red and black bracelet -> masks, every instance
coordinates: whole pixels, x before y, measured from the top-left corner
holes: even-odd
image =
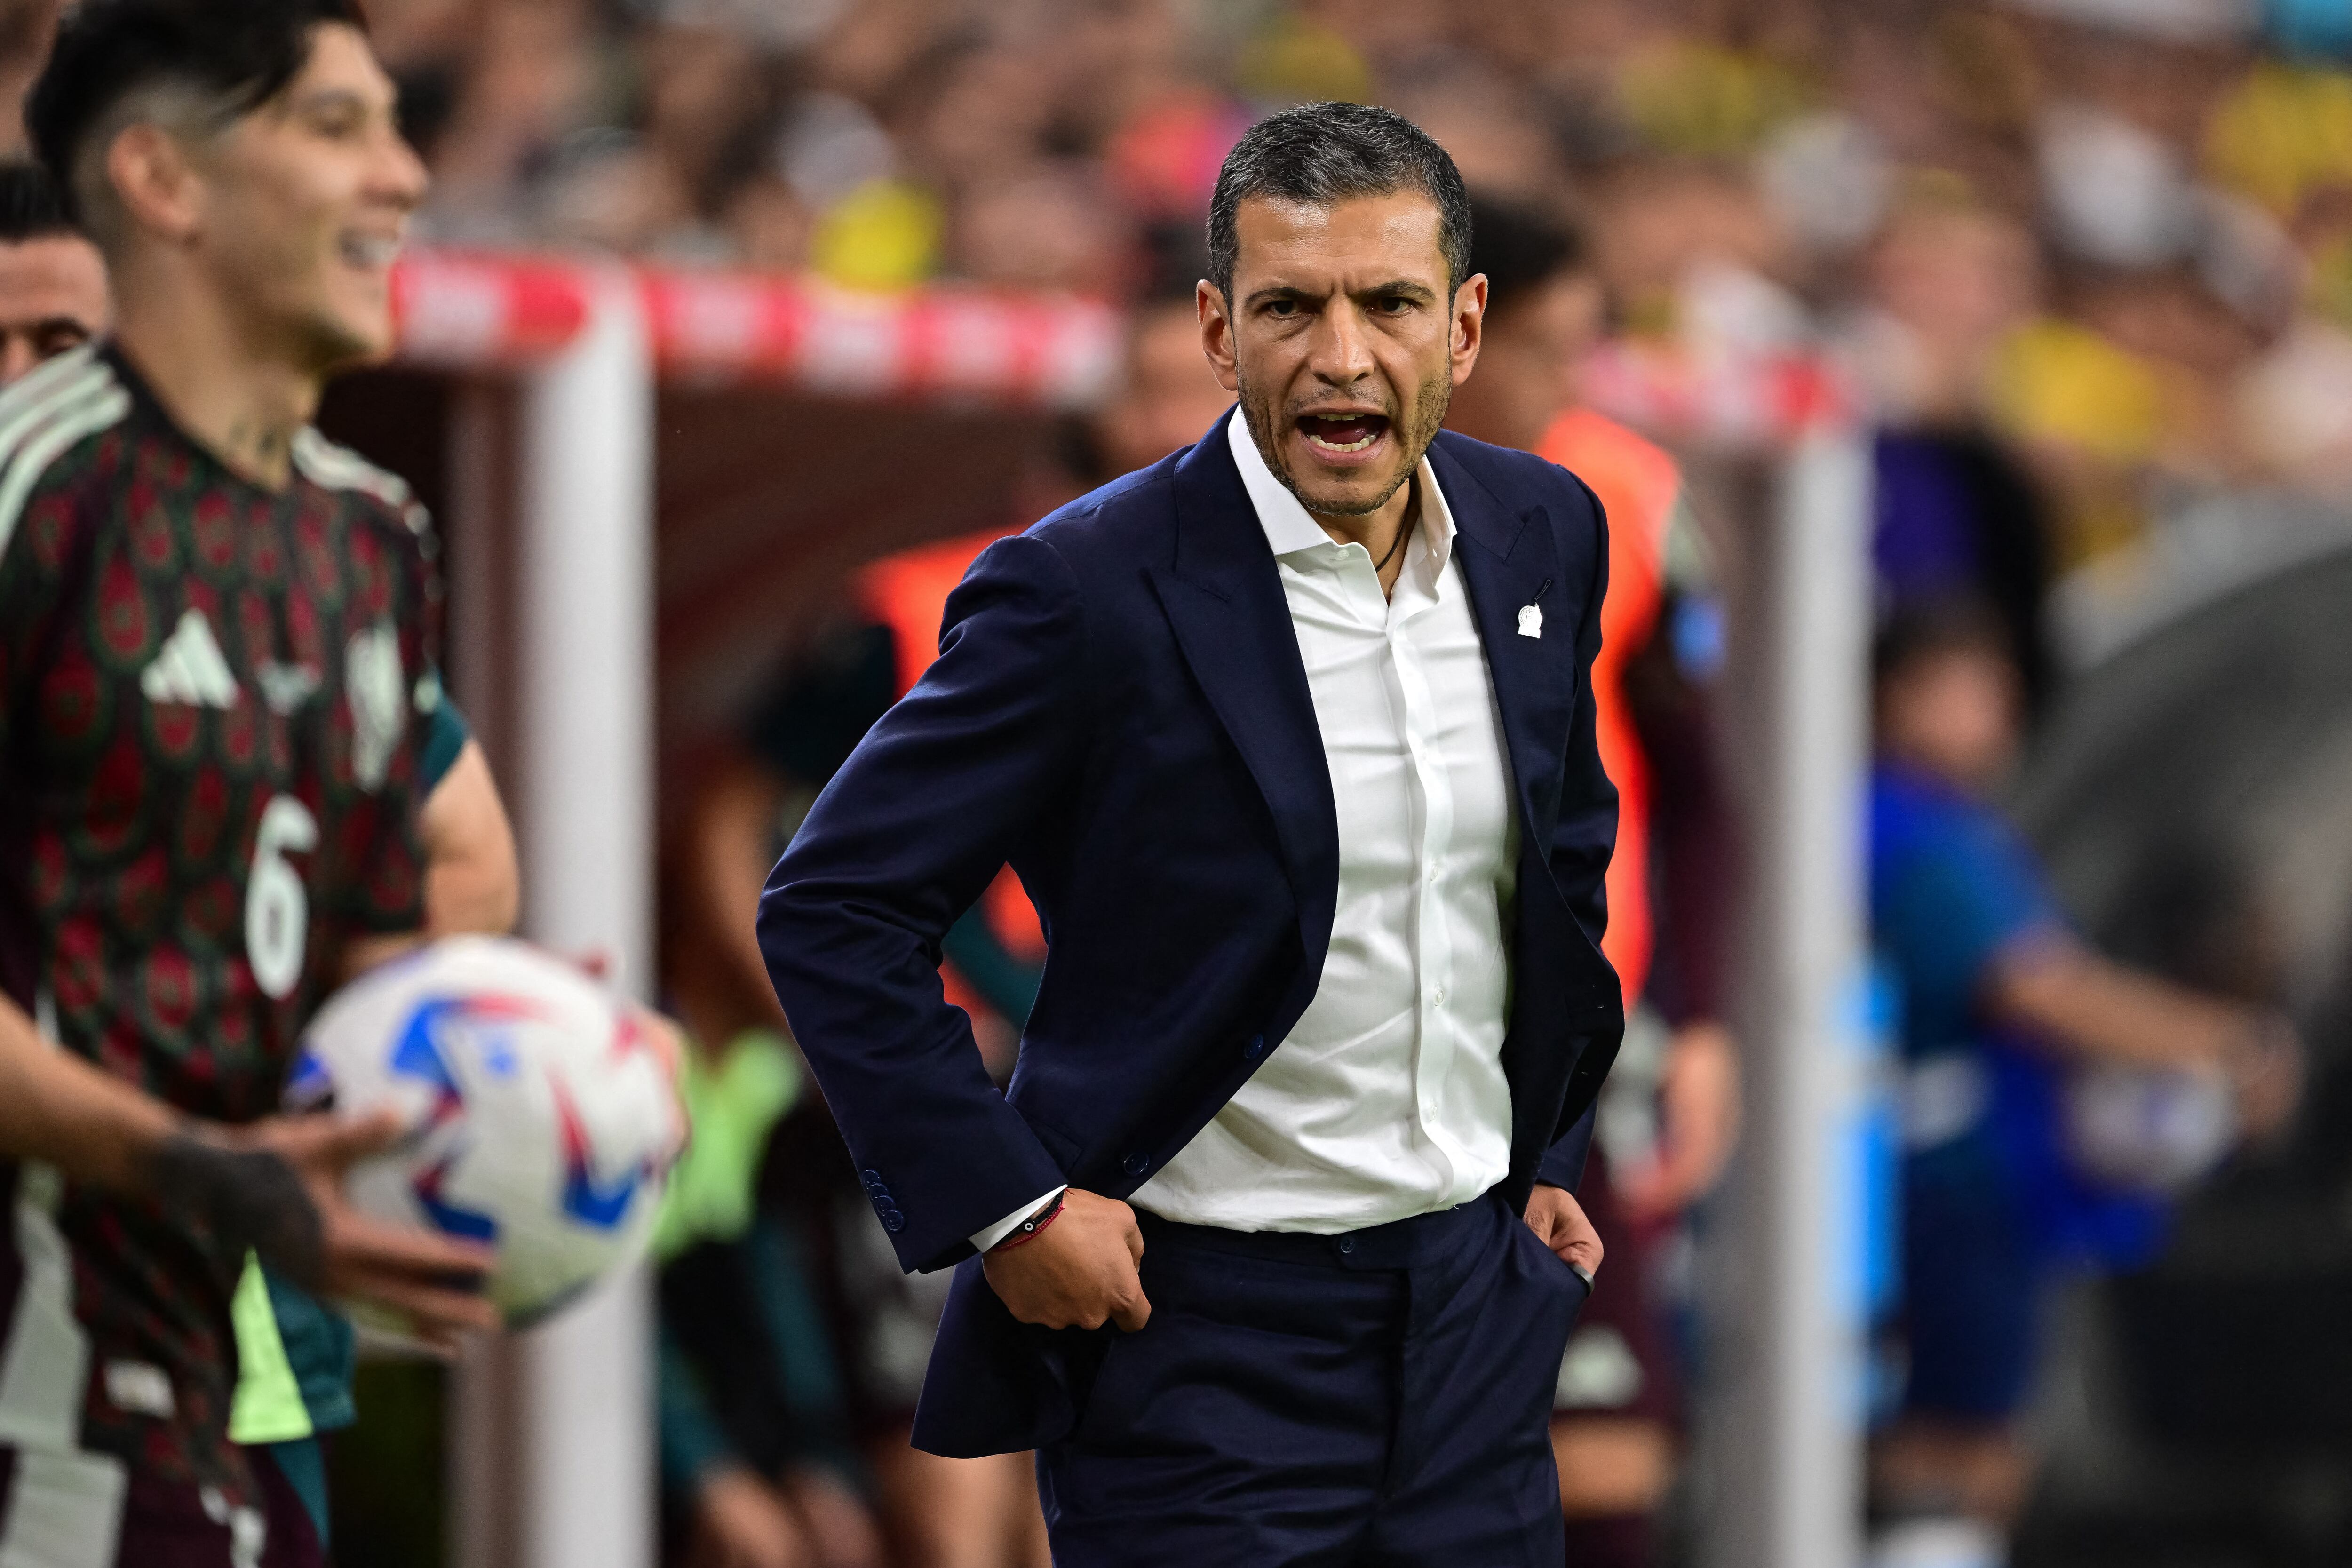
[[[1002,1252],[1013,1249],[1033,1239],[1051,1224],[1062,1210],[1066,1192],[1058,1194],[1036,1214],[1023,1221],[1016,1230],[992,1248],[991,1252]]]

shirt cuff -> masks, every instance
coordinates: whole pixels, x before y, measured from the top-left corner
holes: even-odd
[[[977,1252],[985,1253],[1006,1237],[1034,1212],[1068,1190],[1066,1185],[1055,1187],[1024,1205],[995,1224],[971,1235],[969,1239]]]

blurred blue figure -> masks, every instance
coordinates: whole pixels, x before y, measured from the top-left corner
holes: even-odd
[[[1902,613],[1883,635],[1875,661],[1876,761],[1870,790],[1870,897],[1874,942],[1902,992],[1904,1331],[1909,1371],[1900,1409],[1874,1453],[1879,1507],[1889,1515],[1962,1515],[1998,1532],[2016,1513],[2029,1464],[2014,1427],[2036,1373],[2040,1305],[2053,1274],[2065,1265],[2130,1266],[2148,1260],[2162,1239],[2167,1190],[2207,1169],[2236,1136],[2275,1128],[2293,1108],[2300,1050],[2284,1022],[2120,966],[2094,953],[2071,931],[2031,849],[1990,799],[2012,763],[2019,735],[2020,682],[2000,621],[1968,602],[1943,602]]]

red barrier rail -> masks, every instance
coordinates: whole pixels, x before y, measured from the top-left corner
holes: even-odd
[[[489,368],[526,363],[563,349],[587,322],[591,295],[582,272],[561,261],[545,258],[412,250],[402,258],[394,273],[394,297],[402,360],[447,368]]]
[[[656,372],[664,380],[779,383],[850,397],[930,396],[1075,406],[1106,392],[1118,365],[1118,313],[1099,300],[940,287],[894,295],[856,295],[806,279],[711,270],[644,270],[635,273]],[[523,366],[562,350],[586,324],[594,296],[587,266],[548,258],[421,251],[404,257],[394,279],[404,361],[448,369],[493,369]]]

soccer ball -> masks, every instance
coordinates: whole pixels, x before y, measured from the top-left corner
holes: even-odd
[[[496,1247],[487,1291],[510,1327],[539,1321],[642,1253],[659,1206],[666,1175],[684,1140],[684,1122],[668,1065],[635,1014],[577,969],[518,940],[469,936],[446,939],[370,972],[331,997],[308,1027],[287,1098],[292,1106],[360,1116],[392,1107],[408,1132],[391,1152],[360,1163],[348,1173],[346,1192],[358,1209],[382,1219],[421,1226]]]

